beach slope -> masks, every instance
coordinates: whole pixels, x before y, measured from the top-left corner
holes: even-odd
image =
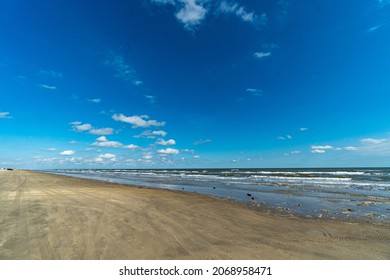
[[[242,204],[194,194],[155,189],[141,188],[48,174],[26,171],[1,171],[0,176],[0,259],[256,259],[390,259],[390,227],[388,223],[378,224],[364,222],[356,223],[338,221],[279,216],[262,211],[255,211]]]

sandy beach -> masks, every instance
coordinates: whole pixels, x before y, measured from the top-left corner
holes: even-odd
[[[149,259],[390,259],[390,223],[351,222],[332,220],[280,216],[261,210],[250,209],[247,205],[196,194],[156,189],[143,188],[27,171],[0,171],[0,259]]]

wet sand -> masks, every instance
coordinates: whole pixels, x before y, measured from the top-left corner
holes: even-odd
[[[0,259],[182,259],[390,259],[390,223],[380,223],[354,222],[281,216],[260,210],[256,211],[243,204],[195,194],[156,189],[143,188],[27,171],[0,171]]]

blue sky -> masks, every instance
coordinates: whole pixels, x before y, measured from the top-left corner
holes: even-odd
[[[73,1],[57,0],[16,1],[2,0],[0,6],[0,166],[22,168],[104,168],[299,167],[390,166],[390,0],[335,1],[266,0],[260,1],[226,0],[116,0],[111,2],[86,0]]]

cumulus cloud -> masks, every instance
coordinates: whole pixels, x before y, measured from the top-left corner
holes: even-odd
[[[116,159],[116,155],[114,154],[106,153],[105,154],[101,154],[97,157],[100,159],[105,160],[115,161]]]
[[[153,155],[150,153],[147,153],[143,154],[142,158],[148,160],[149,160],[153,158]]]
[[[326,150],[333,149],[333,147],[329,145],[319,146],[314,145],[310,147],[312,148],[310,149],[316,150],[314,149]]]
[[[74,131],[79,132],[87,132],[94,135],[109,135],[113,134],[113,129],[111,128],[98,128],[100,129],[93,128],[93,126],[92,125],[88,123],[84,124],[78,121],[74,122],[69,123],[71,124]]]
[[[330,150],[337,151],[356,151],[361,149],[359,148],[354,146],[338,147],[334,147],[330,145],[313,145],[310,147],[312,153],[325,153]]]
[[[163,139],[159,139],[156,143],[156,144],[161,145],[167,146],[168,145],[175,145],[176,143],[177,142],[173,139],[171,139],[166,141]]]
[[[273,54],[270,52],[256,52],[253,54],[256,59],[262,59],[270,56]]]
[[[298,130],[302,131],[308,131],[310,129],[303,127]]]
[[[144,127],[157,126],[164,126],[166,122],[159,122],[155,120],[149,120],[149,116],[145,115],[140,116],[136,115],[131,116],[129,117],[122,114],[114,114],[112,117],[114,120],[131,124],[133,125],[132,128]]]
[[[137,146],[132,144],[128,145],[125,145],[117,141],[110,141],[104,136],[100,136],[102,137],[97,138],[95,142],[91,144],[94,146],[108,148],[121,148],[134,149],[139,147]]]
[[[0,112],[0,119],[9,119],[13,117],[9,116],[10,113],[8,112]]]
[[[311,148],[311,153],[317,153],[321,154],[326,153],[327,150],[335,149],[335,148],[329,145],[312,145]]]
[[[61,152],[60,151],[60,155],[69,156],[75,154],[75,151],[71,150],[65,150]]]
[[[158,136],[160,136],[165,137],[167,134],[167,132],[161,130],[157,131],[148,130],[144,131],[140,134],[133,136],[135,138],[145,138],[154,139]]]
[[[327,151],[319,149],[315,149],[310,151],[313,153],[324,153]]]
[[[191,30],[196,26],[200,24],[205,18],[207,12],[206,8],[202,6],[203,1],[189,0],[181,0],[176,2],[180,7],[179,11],[175,14],[176,18],[183,24],[186,29]]]
[[[95,146],[107,148],[122,148],[124,145],[122,143],[115,141],[98,141],[96,142],[95,142],[91,145]]]
[[[167,132],[160,130],[158,131],[152,131],[152,135],[159,135],[163,137],[165,137],[167,134]]]
[[[71,125],[72,123],[72,128],[77,132],[83,132],[91,130],[93,128],[92,125],[88,124],[83,124],[79,122],[72,122]]]
[[[101,128],[99,129],[92,129],[88,132],[91,134],[96,135],[109,135],[113,134],[113,129],[111,128]]]
[[[171,148],[167,148],[165,149],[161,149],[157,151],[159,153],[157,154],[164,155],[176,155],[180,152],[176,149]]]
[[[100,136],[102,137],[98,137],[96,140],[100,142],[107,142],[108,141],[106,137],[107,136]]]

